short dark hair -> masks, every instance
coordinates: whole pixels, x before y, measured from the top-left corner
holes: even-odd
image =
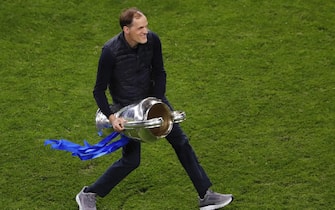
[[[120,16],[119,21],[121,29],[123,29],[124,26],[131,26],[132,23],[134,18],[139,18],[145,15],[138,9],[134,7],[133,7],[131,8],[130,8],[123,10]]]

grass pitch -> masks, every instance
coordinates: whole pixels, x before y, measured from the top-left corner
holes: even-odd
[[[0,137],[1,170],[0,183],[0,209],[77,209],[74,197],[83,186],[91,183],[113,162],[119,158],[121,151],[90,161],[81,161],[67,153],[52,150],[42,145],[45,139],[53,138],[57,139],[64,138],[80,143],[86,138],[91,144],[99,141],[94,124],[94,114],[97,108],[92,96],[97,64],[101,47],[110,37],[119,32],[118,15],[123,8],[135,6],[143,10],[148,18],[150,28],[161,37],[168,80],[167,95],[176,110],[185,110],[188,118],[182,125],[188,135],[201,163],[214,183],[213,190],[225,193],[234,193],[236,200],[226,209],[333,209],[335,205],[334,159],[335,79],[334,2],[309,0],[303,1],[260,1],[246,0],[234,1],[178,0],[160,1],[122,1],[116,0],[95,2],[87,1],[27,1],[14,0],[1,2],[0,11],[0,69],[1,132]],[[197,194],[167,142],[163,140],[156,143],[143,145],[141,167],[125,179],[106,198],[98,200],[98,209],[112,210],[127,209],[197,209]]]

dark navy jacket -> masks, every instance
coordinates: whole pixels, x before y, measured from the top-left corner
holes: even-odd
[[[154,33],[150,31],[147,36],[148,40],[146,44],[140,44],[135,48],[131,48],[125,40],[123,32],[120,33],[107,42],[103,47],[99,62],[95,87],[94,86],[93,94],[98,106],[104,114],[108,117],[115,111],[110,109],[108,100],[105,93],[108,88],[114,104],[118,105],[121,107],[134,103],[149,96],[153,96],[161,99],[165,99],[166,73],[164,69],[162,54],[161,43],[159,37]]]

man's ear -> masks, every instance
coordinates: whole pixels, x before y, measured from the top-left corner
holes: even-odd
[[[129,34],[129,30],[130,30],[128,26],[123,26],[123,31],[125,34]]]

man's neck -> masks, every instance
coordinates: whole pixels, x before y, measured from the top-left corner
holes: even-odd
[[[126,41],[131,48],[137,48],[138,44],[138,43],[135,42],[130,39],[128,39],[130,38],[125,35],[124,36]]]

